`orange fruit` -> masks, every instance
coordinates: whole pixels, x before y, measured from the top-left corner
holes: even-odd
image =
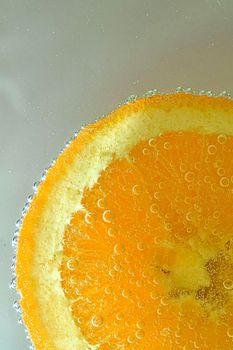
[[[233,207],[233,101],[222,97],[195,96],[191,94],[179,93],[168,95],[160,95],[142,98],[122,106],[108,116],[84,128],[58,158],[39,187],[23,221],[19,237],[16,268],[17,276],[17,288],[21,294],[20,302],[23,318],[37,350],[77,350],[86,349],[113,350],[117,349],[132,350],[190,350],[195,349],[228,350],[233,347],[233,227],[232,217]]]

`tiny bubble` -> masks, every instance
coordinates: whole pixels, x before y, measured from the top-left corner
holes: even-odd
[[[233,328],[228,328],[227,333],[228,337],[233,338]]]
[[[165,150],[170,150],[171,148],[171,144],[169,142],[165,142],[163,146]]]
[[[134,185],[132,188],[132,190],[133,194],[138,195],[140,195],[142,193],[142,189],[140,185]]]
[[[228,290],[232,290],[233,288],[233,281],[229,279],[226,279],[223,283],[224,288]]]
[[[145,325],[144,321],[140,320],[136,323],[136,327],[140,329],[142,329],[146,326]]]
[[[149,154],[149,149],[148,148],[144,148],[142,151],[143,155],[145,155]]]
[[[158,212],[158,207],[155,203],[151,205],[150,208],[150,212],[154,214],[157,214]]]
[[[98,316],[93,316],[91,320],[91,322],[92,326],[98,328],[96,327],[100,327],[103,323],[103,319],[100,315]]]
[[[67,263],[67,268],[71,271],[75,271],[77,269],[78,265],[78,261],[76,259],[72,258],[68,260]]]
[[[103,213],[103,221],[107,223],[112,223],[113,219],[113,214],[111,210],[105,210]]]
[[[185,173],[185,177],[184,177],[186,182],[192,182],[194,179],[194,173],[192,172],[187,172]]]
[[[215,154],[217,151],[217,147],[216,146],[211,144],[211,145],[208,146],[207,152],[211,155]]]
[[[220,185],[223,187],[228,187],[229,185],[229,179],[225,177],[222,177],[220,180]]]
[[[139,340],[143,339],[145,333],[144,332],[142,329],[138,329],[140,330],[137,330],[135,334],[137,339],[139,339]]]
[[[156,147],[156,139],[154,138],[149,139],[149,143],[148,141],[150,147]]]
[[[227,140],[227,139],[226,135],[221,135],[223,134],[219,135],[218,134],[217,141],[221,144],[225,144]]]
[[[15,289],[16,287],[16,277],[14,277],[11,281],[10,285],[10,289]]]
[[[223,176],[225,173],[225,169],[221,167],[220,166],[217,170],[217,175],[219,176]]]
[[[160,332],[160,333],[162,336],[166,336],[170,335],[171,331],[171,329],[167,327],[163,328]]]

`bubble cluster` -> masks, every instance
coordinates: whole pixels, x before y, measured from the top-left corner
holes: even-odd
[[[83,209],[75,213],[65,231],[63,249],[63,259],[61,269],[61,281],[64,292],[71,303],[70,311],[78,328],[92,347],[132,350],[150,349],[173,350],[193,350],[197,349],[228,350],[233,346],[233,243],[232,211],[233,207],[233,141],[230,136],[221,134],[203,135],[190,132],[179,132],[156,136],[142,142],[134,147],[128,157],[113,161],[103,172],[93,188],[85,190],[82,200]]]

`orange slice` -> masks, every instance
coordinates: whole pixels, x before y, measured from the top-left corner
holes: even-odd
[[[37,350],[118,350],[190,350],[194,349],[229,350],[233,346],[233,102],[228,99],[179,93],[142,98],[121,107],[108,116],[84,128],[58,158],[39,187],[24,219],[19,238],[17,258],[17,287],[22,297],[20,301],[24,320]]]

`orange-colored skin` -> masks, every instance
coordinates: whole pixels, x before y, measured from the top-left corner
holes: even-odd
[[[54,344],[50,341],[45,328],[38,316],[39,312],[38,300],[37,302],[35,292],[36,277],[32,276],[32,270],[35,247],[35,232],[38,220],[42,215],[54,184],[59,182],[69,170],[69,166],[73,163],[77,155],[95,136],[100,131],[104,128],[110,128],[118,120],[131,117],[131,113],[154,107],[168,110],[182,106],[192,107],[195,106],[204,111],[208,111],[209,108],[213,109],[218,108],[233,112],[233,101],[222,97],[216,98],[210,98],[206,96],[194,96],[189,94],[179,93],[168,95],[157,95],[152,97],[140,99],[134,102],[122,106],[111,114],[84,128],[58,158],[53,167],[49,170],[46,178],[40,185],[36,194],[24,219],[20,234],[18,246],[16,272],[17,274],[17,288],[20,292],[22,296],[20,303],[22,308],[24,321],[29,331],[37,350],[56,350]]]

